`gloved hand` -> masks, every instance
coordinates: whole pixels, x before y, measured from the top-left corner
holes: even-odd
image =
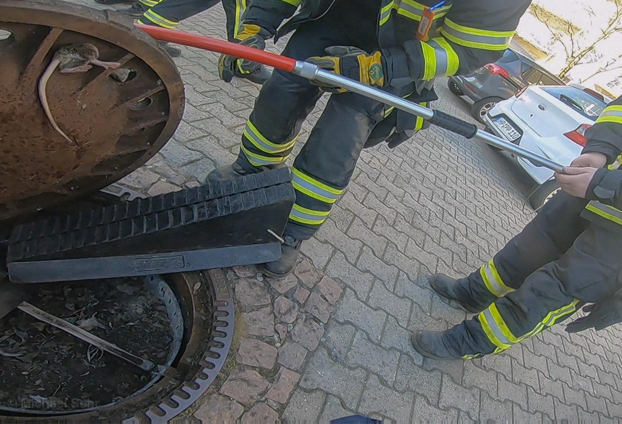
[[[593,328],[597,331],[601,330],[617,323],[622,322],[622,290],[618,290],[614,295],[600,303],[587,305],[583,309],[584,312],[590,312],[587,316],[576,319],[566,327],[566,331],[570,333],[574,333],[586,330],[586,329]]]
[[[236,69],[241,73],[248,74],[257,70],[261,65],[247,60],[243,60],[232,56],[225,55],[221,55],[218,65],[219,75],[222,80],[229,83],[234,77]],[[257,25],[251,24],[242,24],[241,29],[233,41],[242,45],[264,50],[266,46],[265,40],[271,37],[271,33]]]
[[[307,62],[313,63],[319,67],[361,82],[368,85],[383,86],[385,82],[381,52],[379,51],[370,54],[356,47],[344,46],[334,46],[324,49],[328,56],[317,56],[308,58]],[[335,87],[327,87],[318,83],[323,90],[335,93],[342,93],[347,90]]]

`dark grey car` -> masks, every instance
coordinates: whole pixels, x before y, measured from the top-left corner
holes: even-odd
[[[503,57],[496,62],[488,64],[469,75],[463,76],[453,76],[449,78],[448,85],[451,92],[457,95],[470,97],[474,102],[471,109],[471,113],[478,121],[483,122],[483,118],[494,105],[500,101],[508,99],[524,88],[530,85],[565,85],[563,81],[543,68],[532,60],[512,49],[507,49],[504,53]]]

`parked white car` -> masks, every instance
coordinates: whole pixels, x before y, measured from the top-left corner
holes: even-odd
[[[510,99],[497,103],[484,119],[488,131],[524,148],[564,165],[568,165],[579,155],[586,142],[585,131],[592,126],[607,104],[579,88],[568,86],[532,86],[518,93]],[[553,171],[536,165],[527,160],[508,154],[519,164],[536,183],[539,187],[530,195],[530,202],[533,208],[538,210],[559,188],[553,177]]]

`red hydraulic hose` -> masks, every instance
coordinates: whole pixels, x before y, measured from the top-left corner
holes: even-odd
[[[175,43],[187,46],[198,48],[245,59],[282,70],[288,72],[292,72],[296,65],[296,60],[261,50],[229,42],[215,39],[209,37],[148,25],[136,24],[139,28],[153,37],[158,40]]]

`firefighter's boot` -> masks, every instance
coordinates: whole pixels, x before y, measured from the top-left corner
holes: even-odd
[[[460,292],[460,281],[452,278],[444,274],[435,274],[430,276],[428,280],[431,288],[440,296],[448,300],[455,301],[461,308],[470,313],[479,313],[484,308],[479,308],[473,304],[473,302],[466,296]]]
[[[232,163],[223,167],[212,170],[208,175],[206,179],[206,183],[213,183],[226,180],[229,180],[247,175],[247,171],[240,165],[236,162]]]
[[[300,248],[303,240],[297,240],[289,236],[284,236],[284,243],[282,243],[282,254],[281,258],[275,261],[264,264],[263,270],[266,275],[273,278],[282,278],[290,274],[296,265],[300,252]]]
[[[462,359],[461,355],[449,346],[445,331],[415,331],[410,335],[411,344],[418,353],[427,358],[439,360],[451,360]]]

